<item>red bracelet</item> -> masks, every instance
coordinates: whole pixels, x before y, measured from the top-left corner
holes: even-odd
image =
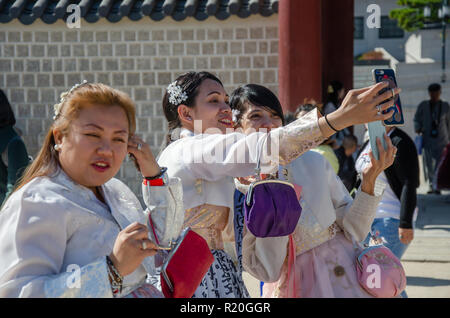
[[[164,186],[164,183],[163,178],[160,178],[151,180],[145,179],[143,180],[143,184],[147,186],[147,185],[154,186]]]

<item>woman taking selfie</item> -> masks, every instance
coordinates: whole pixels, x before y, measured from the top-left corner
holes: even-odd
[[[380,160],[376,160],[370,153],[370,164],[362,171],[366,178],[354,201],[329,163],[322,155],[312,151],[307,152],[287,165],[281,167],[282,176],[273,175],[274,179],[288,180],[301,188],[300,204],[302,208],[301,215],[292,237],[291,248],[288,236],[264,238],[257,238],[248,230],[244,233],[242,258],[243,268],[255,277],[265,282],[264,287],[264,297],[371,297],[358,283],[354,262],[355,258],[352,241],[363,241],[370,229],[377,205],[381,198],[379,194],[375,195],[375,180],[379,173],[392,164],[396,150],[386,137],[388,150],[380,149]],[[271,131],[283,125],[283,112],[277,97],[268,89],[260,85],[250,84],[236,89],[231,96],[231,106],[236,116],[236,125],[245,132],[266,130]],[[247,192],[252,178],[239,178],[236,182],[237,189],[241,191],[241,197]],[[290,257],[291,251],[295,251],[295,260]]]
[[[163,110],[169,125],[168,145],[162,152],[158,160],[159,164],[168,168],[169,175],[181,178],[183,186],[185,215],[185,226],[189,226],[206,240],[216,259],[193,297],[248,297],[248,293],[230,256],[224,251],[223,244],[224,240],[234,240],[233,221],[233,197],[235,189],[233,177],[244,177],[252,174],[256,166],[256,159],[261,149],[262,173],[270,173],[277,169],[280,163],[288,163],[333,134],[337,130],[357,123],[376,120],[386,117],[375,106],[387,96],[375,96],[384,84],[353,91],[348,94],[339,110],[321,119],[317,111],[313,111],[288,125],[272,131],[268,134],[256,132],[247,136],[241,133],[226,133],[228,129],[232,129],[232,115],[228,96],[220,80],[212,74],[205,72],[190,72],[180,76],[169,85],[163,99]],[[279,148],[278,152],[266,151],[269,146]],[[382,105],[382,109],[386,109],[389,105]]]
[[[114,178],[128,153],[135,157],[143,177],[152,177],[160,174],[160,170],[147,144],[135,135],[135,107],[128,95],[102,84],[83,83],[62,94],[60,104],[55,105],[54,121],[47,134],[42,147],[36,159],[26,171],[18,187],[5,203],[0,213],[0,297],[163,297],[155,287],[146,283],[147,273],[153,273],[155,267],[154,256],[157,251],[156,245],[149,240],[145,214],[137,198],[126,185]],[[145,191],[147,185],[143,184],[144,200],[150,210],[167,208],[171,197],[166,195],[169,187],[177,187],[177,180],[171,180],[169,185],[152,187],[152,191]],[[178,196],[173,200],[182,200],[180,191],[174,191]],[[159,206],[151,205],[157,201]]]

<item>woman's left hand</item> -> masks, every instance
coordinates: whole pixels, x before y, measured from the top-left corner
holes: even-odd
[[[401,242],[402,243],[406,245],[408,244],[413,240],[414,236],[414,231],[413,229],[403,228],[399,228],[399,238]]]
[[[362,179],[361,190],[369,194],[373,195],[374,191],[375,183],[376,179],[380,173],[392,165],[395,159],[397,149],[392,143],[390,138],[384,133],[385,142],[386,140],[387,149],[385,150],[380,141],[377,137],[377,144],[379,155],[379,160],[375,159],[372,150],[368,152],[371,162],[367,166],[362,173]]]
[[[149,145],[139,137],[134,135],[129,139],[128,146],[128,153],[134,156],[140,171],[144,177],[151,177],[160,174],[160,168],[155,158],[152,153]]]

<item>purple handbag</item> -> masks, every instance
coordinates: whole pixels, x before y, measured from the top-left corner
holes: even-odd
[[[302,211],[294,186],[288,182],[280,180],[264,180],[253,182],[250,186],[245,198],[244,211],[244,217],[246,226],[253,235],[257,237],[273,237],[286,236],[292,234],[296,227]]]
[[[256,181],[251,183],[247,192],[244,205],[244,218],[245,224],[250,232],[255,236],[260,238],[286,236],[293,233],[297,225],[302,210],[299,201],[294,185],[288,181],[270,179],[266,180],[260,180],[260,166],[261,148],[257,158],[257,164],[255,170]],[[287,175],[288,170],[285,168],[286,174],[280,172],[278,177]]]

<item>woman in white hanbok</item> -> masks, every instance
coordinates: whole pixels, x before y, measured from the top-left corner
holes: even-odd
[[[366,179],[353,200],[342,182],[336,174],[327,160],[321,155],[312,151],[307,152],[287,165],[282,165],[274,175],[264,176],[268,178],[276,178],[287,180],[296,186],[301,194],[299,201],[302,208],[301,216],[293,233],[289,236],[262,238],[256,237],[241,224],[239,231],[243,239],[242,258],[243,268],[253,276],[265,282],[263,296],[268,297],[294,298],[299,297],[372,297],[359,285],[354,261],[356,256],[352,241],[360,242],[364,240],[370,228],[381,194],[375,184],[376,177],[393,162],[396,149],[386,137],[388,148],[380,150],[380,161],[372,156],[363,172]],[[283,112],[277,97],[268,89],[259,85],[249,84],[240,87],[233,92],[231,99],[231,106],[235,115],[235,124],[246,132],[266,130],[270,131],[283,125]],[[253,176],[245,178],[238,178],[234,181],[242,199],[246,194]]]
[[[231,257],[224,249],[226,241],[234,241],[234,205],[233,200],[235,188],[233,177],[245,177],[255,172],[257,154],[261,154],[262,173],[270,173],[277,170],[280,163],[286,164],[320,143],[335,132],[330,124],[335,128],[341,129],[357,123],[379,120],[387,116],[377,112],[376,104],[383,100],[375,96],[384,84],[349,92],[340,109],[324,118],[315,110],[287,126],[272,130],[269,134],[257,132],[247,135],[238,132],[228,133],[227,129],[233,129],[232,116],[227,95],[221,82],[216,76],[206,72],[190,72],[180,76],[169,85],[163,99],[163,110],[169,125],[168,145],[162,152],[158,160],[159,164],[168,168],[168,175],[181,178],[183,187],[185,215],[184,226],[189,226],[206,240],[215,258],[214,262],[193,297],[215,298],[230,297],[250,297],[241,276]],[[388,105],[383,105],[382,109],[386,109]]]
[[[17,188],[4,204],[0,213],[0,297],[163,297],[160,291],[147,281],[147,277],[155,272],[155,257],[158,247],[148,238],[147,213],[152,212],[164,213],[165,209],[172,208],[175,200],[182,201],[181,185],[177,179],[169,180],[162,175],[148,145],[135,135],[135,107],[128,95],[102,84],[84,83],[75,86],[61,97],[61,103],[56,105],[54,122],[35,161],[29,166]],[[143,210],[137,198],[125,184],[114,178],[127,154],[133,155],[143,177],[164,177],[165,185],[150,188],[144,181],[142,187],[147,210]],[[169,187],[173,195],[168,195]]]

